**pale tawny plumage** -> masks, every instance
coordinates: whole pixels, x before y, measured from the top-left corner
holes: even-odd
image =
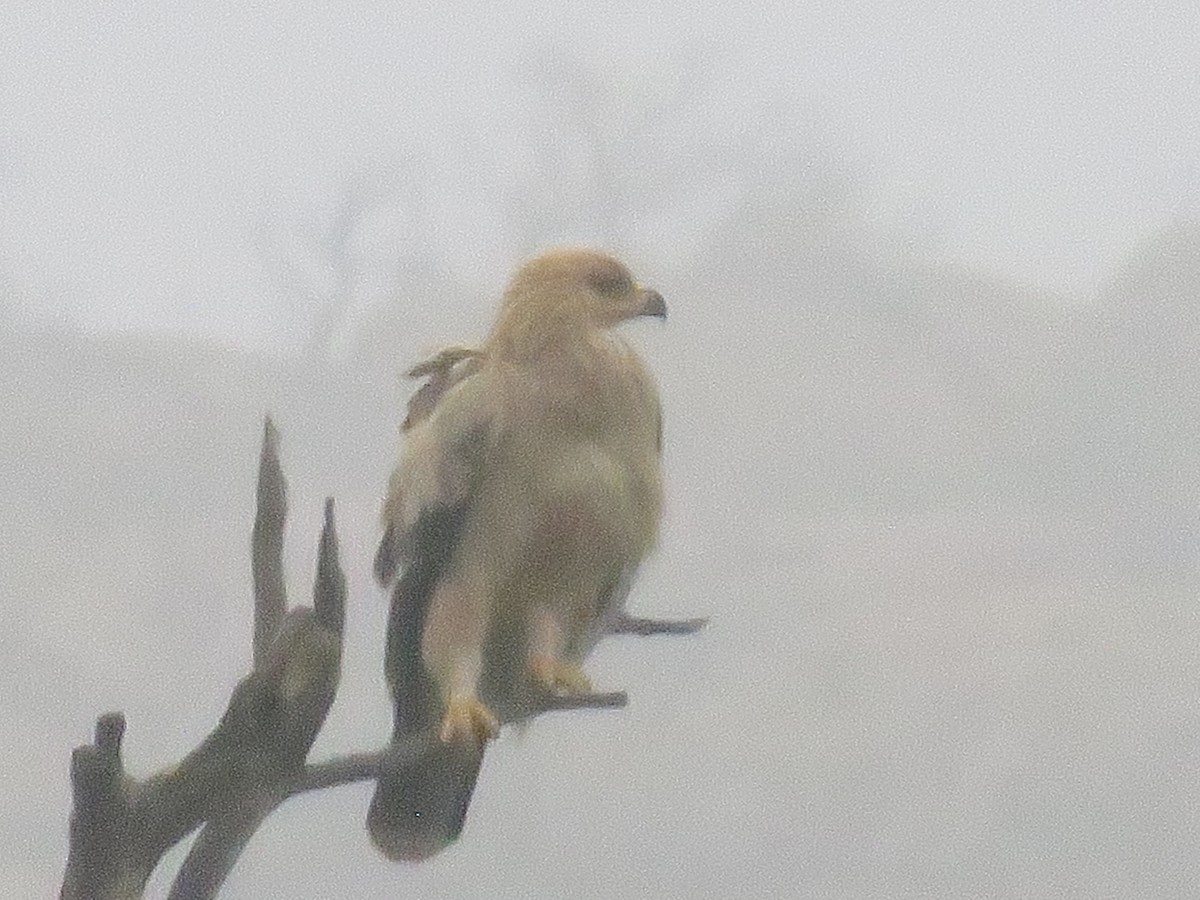
[[[403,455],[390,481],[383,514],[385,533],[376,558],[376,575],[389,585],[398,571],[389,621],[386,672],[396,706],[395,737],[436,726],[442,749],[420,765],[381,777],[368,821],[376,845],[392,858],[418,859],[432,854],[458,835],[485,744],[503,721],[522,718],[537,692],[572,693],[590,690],[580,663],[620,610],[638,565],[655,544],[661,508],[661,415],[654,382],[631,347],[612,329],[629,318],[667,314],[661,295],[634,282],[627,269],[612,257],[589,250],[569,249],[545,253],[522,266],[508,285],[494,328],[480,348],[453,347],[410,371],[427,381],[409,403]]]

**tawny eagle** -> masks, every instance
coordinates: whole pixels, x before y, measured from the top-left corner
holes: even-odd
[[[373,841],[390,859],[424,859],[458,837],[487,740],[495,736],[501,723],[527,716],[538,693],[573,694],[591,690],[580,664],[621,611],[637,568],[656,542],[662,502],[660,404],[652,378],[630,345],[613,329],[638,316],[666,317],[662,295],[635,282],[627,268],[611,256],[581,248],[544,253],[520,267],[506,289],[497,320],[481,346],[449,348],[408,373],[427,380],[409,402],[402,456],[391,478],[383,511],[384,534],[375,561],[377,578],[392,587],[385,669],[395,706],[394,739],[433,728],[440,740],[422,762],[383,773],[368,818]]]

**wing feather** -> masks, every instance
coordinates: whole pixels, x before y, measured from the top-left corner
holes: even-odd
[[[401,572],[392,589],[385,649],[385,673],[394,704],[393,742],[435,727],[444,712],[441,691],[423,661],[421,646],[431,599],[457,550],[483,468],[490,428],[485,379],[470,380],[479,367],[461,370],[462,361],[435,361],[430,381],[421,390],[437,385],[422,401],[429,403],[406,429],[409,438],[404,457],[392,477],[385,507],[385,534],[375,558],[375,572],[382,583],[389,584]],[[386,767],[377,783],[368,814],[368,829],[376,846],[390,859],[424,860],[455,839],[461,830],[482,760],[483,748],[434,743],[428,754],[414,764]],[[413,372],[427,374],[420,366]]]
[[[466,346],[454,346],[444,349],[433,357],[418,364],[405,373],[408,378],[426,379],[409,400],[406,417],[401,430],[406,432],[426,420],[433,413],[444,394],[464,379],[478,372],[485,357],[482,350]]]
[[[427,396],[419,416],[410,405],[409,418],[415,423],[406,426],[406,449],[390,480],[383,511],[384,534],[374,560],[375,577],[385,586],[391,584],[400,568],[409,562],[418,538],[418,523],[427,512],[455,509],[466,503],[482,476],[493,417],[488,405],[487,376],[480,373],[478,354],[464,359],[443,361],[418,393],[437,383],[437,389]],[[437,357],[422,366],[437,364]],[[426,373],[421,365],[412,371]]]

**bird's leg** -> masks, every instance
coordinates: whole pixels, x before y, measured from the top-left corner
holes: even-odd
[[[566,631],[560,613],[543,606],[536,609],[533,616],[529,650],[528,665],[530,676],[535,684],[547,693],[558,696],[587,694],[591,692],[591,682],[578,666],[564,660],[566,645]]]
[[[478,684],[482,668],[483,646],[488,626],[488,605],[485,593],[461,584],[449,583],[441,588],[431,606],[422,640],[422,655],[444,690],[446,707],[439,732],[442,742],[471,741],[482,744],[499,734],[499,722],[496,716],[478,697]]]

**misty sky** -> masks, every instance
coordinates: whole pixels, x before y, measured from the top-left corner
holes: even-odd
[[[0,896],[52,896],[66,860],[70,752],[104,709],[127,712],[126,764],[139,777],[174,762],[211,729],[249,658],[248,538],[262,414],[278,421],[291,507],[284,560],[293,602],[307,599],[323,497],[335,495],[349,590],[344,680],[314,756],[378,747],[391,729],[380,659],[386,601],[368,575],[405,390],[396,375],[435,345],[480,337],[516,259],[546,242],[604,242],[668,298],[670,321],[628,328],[664,395],[667,504],[661,545],[631,596],[635,613],[713,617],[693,641],[606,641],[587,663],[596,686],[630,691],[624,712],[548,716],[490,748],[462,842],[425,867],[394,867],[372,850],[363,827],[369,785],[314,794],[283,806],[255,837],[223,896],[1004,898],[1200,897],[1200,439],[1200,5],[1160,4],[779,3],[755,8],[551,3],[323,6],[6,3],[0,12],[0,604],[0,734]],[[162,896],[181,847],[151,882]]]
[[[907,230],[922,255],[960,260],[1080,298],[1090,295],[1138,240],[1176,214],[1200,212],[1200,71],[1195,64],[1200,12],[1190,3],[1027,4],[996,9],[964,3],[761,4],[752,14],[735,5],[678,6],[651,14],[624,4],[441,4],[424,8],[337,5],[302,11],[258,5],[165,11],[156,4],[54,4],[13,0],[0,15],[0,248],[5,272],[39,303],[86,320],[133,327],[205,327],[231,339],[271,342],[280,315],[263,262],[260,233],[287,200],[321,202],[347,172],[384,162],[418,173],[429,209],[393,225],[390,240],[426,247],[482,290],[495,290],[515,251],[502,239],[505,210],[496,201],[538,170],[540,145],[556,127],[537,112],[531,72],[545,56],[561,52],[635,94],[669,91],[680,77],[702,81],[697,131],[725,141],[776,129],[780,120],[817,134],[870,180],[870,215]],[[694,198],[682,219],[710,216],[708,195]],[[774,152],[797,153],[784,138]]]

